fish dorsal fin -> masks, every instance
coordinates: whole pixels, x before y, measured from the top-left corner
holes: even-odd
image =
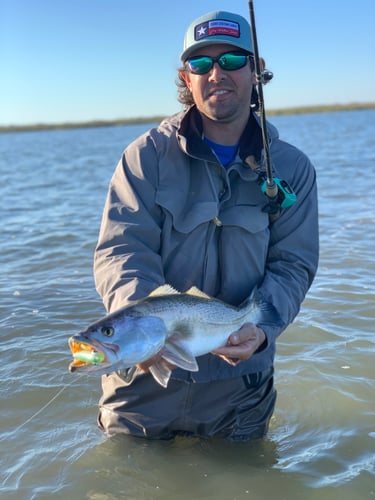
[[[154,290],[149,294],[149,297],[172,295],[180,294],[181,293],[176,290],[169,284],[165,284],[160,286]]]
[[[211,297],[196,287],[194,286],[190,287],[185,293],[192,296],[199,297],[205,299],[212,299],[212,297]]]

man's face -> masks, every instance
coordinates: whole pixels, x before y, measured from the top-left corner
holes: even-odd
[[[187,71],[183,74],[186,84],[192,95],[195,103],[199,111],[209,119],[226,123],[234,122],[245,114],[248,116],[250,107],[252,88],[255,78],[248,61],[246,65],[238,70],[230,71],[223,70],[216,62],[210,71],[202,75],[197,75]],[[213,57],[217,57],[226,52],[239,51],[236,48],[225,44],[219,44],[198,49],[189,57],[204,55]]]

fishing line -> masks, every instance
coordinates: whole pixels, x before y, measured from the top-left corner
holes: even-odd
[[[272,72],[261,68],[258,45],[253,0],[248,0],[251,34],[254,53],[254,63],[259,105],[259,113],[261,125],[263,146],[264,150],[264,160],[266,175],[261,188],[263,192],[269,200],[267,210],[272,221],[279,217],[281,208],[287,208],[293,205],[297,199],[295,194],[289,184],[284,180],[273,176],[272,166],[269,142],[267,134],[266,116],[263,91],[263,85],[269,82],[273,76]]]
[[[27,424],[29,423],[35,418],[39,415],[53,402],[68,388],[74,384],[74,383],[85,375],[84,373],[80,374],[79,375],[79,376],[74,378],[70,383],[64,385],[47,403],[25,421],[13,430],[13,432],[17,432]]]
[[[87,374],[81,373],[76,377],[69,383],[64,385],[51,399],[36,412],[32,415],[25,421],[14,429],[13,428],[12,433],[17,432],[43,412],[47,408],[68,388],[75,384],[77,380],[78,380]],[[2,485],[4,486],[9,479],[13,475],[13,471],[10,471],[4,479],[2,479]],[[5,441],[3,440],[7,438],[2,436],[1,441]]]

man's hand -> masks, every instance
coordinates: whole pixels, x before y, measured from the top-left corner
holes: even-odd
[[[231,365],[235,366],[240,362],[249,359],[259,348],[266,340],[266,336],[262,329],[254,324],[250,323],[246,323],[237,331],[231,334],[228,339],[227,345],[214,350],[212,353],[219,356]]]
[[[152,357],[141,363],[137,364],[137,367],[143,371],[144,373],[148,373],[149,371],[149,367],[156,362],[161,360],[162,356],[162,350]]]

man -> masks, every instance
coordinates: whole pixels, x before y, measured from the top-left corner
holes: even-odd
[[[271,221],[267,212],[267,199],[258,183],[262,170],[262,139],[260,126],[251,106],[255,93],[251,35],[248,22],[240,16],[229,12],[212,12],[192,22],[186,33],[179,79],[179,100],[185,104],[185,110],[163,121],[158,127],[147,132],[127,147],[111,181],[95,256],[95,276],[97,288],[108,311],[113,311],[134,300],[143,298],[165,282],[182,292],[194,285],[210,295],[238,307],[257,286],[260,296],[277,310],[282,324],[247,324],[229,337],[227,345],[198,359],[199,372],[174,369],[167,388],[160,387],[148,372],[152,359],[134,369],[103,376],[103,395],[100,402],[99,426],[109,434],[122,433],[156,439],[167,439],[179,434],[198,436],[214,436],[233,441],[244,441],[264,437],[275,406],[276,393],[273,382],[273,365],[276,338],[294,319],[314,277],[318,261],[318,223],[315,172],[307,157],[295,148],[281,141],[272,125],[267,129],[275,175],[287,181],[297,195],[297,202],[289,208],[282,209],[278,218]]]

